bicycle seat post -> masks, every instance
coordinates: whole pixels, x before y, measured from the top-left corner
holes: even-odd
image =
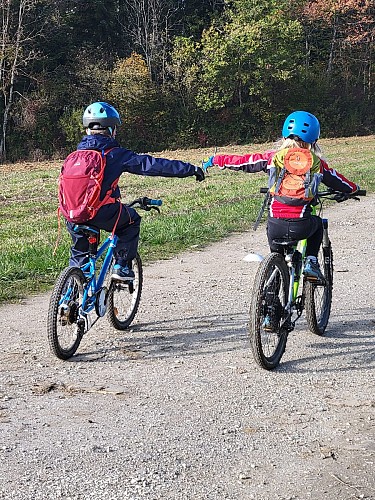
[[[100,231],[93,227],[85,225],[80,225],[78,224],[74,226],[74,230],[76,233],[80,233],[85,235],[89,243],[89,251],[88,253],[89,257],[95,257],[97,253],[100,235]]]
[[[88,237],[89,247],[89,257],[95,257],[97,252],[98,242],[98,240],[97,235],[91,235]]]
[[[298,281],[299,280],[302,268],[302,256],[301,252],[294,247],[292,253],[287,254],[285,258],[285,259],[287,263],[288,267],[293,267],[294,272],[293,275],[294,281]]]

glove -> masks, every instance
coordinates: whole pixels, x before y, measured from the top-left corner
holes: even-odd
[[[203,169],[197,166],[195,168],[195,173],[196,181],[200,182],[204,180],[205,179],[205,175]]]
[[[202,167],[204,171],[206,173],[208,168],[213,166],[213,162],[214,156],[211,156],[211,157],[203,159],[202,163]]]
[[[349,197],[347,193],[339,193],[334,196],[334,200],[340,203],[341,202],[348,200]]]

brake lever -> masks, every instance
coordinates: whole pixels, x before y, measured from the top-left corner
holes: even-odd
[[[140,206],[138,207],[144,210],[144,211],[148,211],[155,210],[159,213],[160,213],[160,211],[159,207],[155,206],[145,205]]]

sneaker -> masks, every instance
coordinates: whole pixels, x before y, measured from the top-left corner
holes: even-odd
[[[134,271],[128,267],[126,266],[122,266],[118,264],[114,264],[113,271],[111,277],[113,280],[126,282],[134,280],[135,276]]]
[[[312,261],[311,259],[307,259],[304,267],[303,274],[305,276],[308,281],[315,282],[319,282],[323,283],[325,282],[325,278],[320,269],[319,263],[317,262]]]

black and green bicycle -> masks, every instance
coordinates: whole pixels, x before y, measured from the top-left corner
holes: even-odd
[[[274,252],[270,253],[261,262],[255,277],[251,304],[249,325],[250,341],[254,358],[258,365],[267,370],[271,370],[278,366],[285,351],[288,336],[290,332],[294,330],[296,322],[304,310],[309,330],[316,335],[323,335],[328,325],[331,309],[333,282],[333,256],[332,247],[328,232],[328,219],[322,217],[323,225],[323,238],[318,258],[319,264],[325,280],[321,282],[312,282],[306,279],[302,273],[305,259],[307,240],[296,241],[286,240],[274,240],[274,244],[281,245],[284,250],[283,254]],[[324,200],[342,200],[343,193],[331,190],[318,193],[317,204],[314,208],[314,214],[320,215]],[[346,198],[359,200],[358,196],[365,196],[367,191],[360,190]],[[266,317],[271,319],[272,328],[269,328],[269,322],[265,321]],[[268,191],[265,187],[260,190],[268,196]]]

